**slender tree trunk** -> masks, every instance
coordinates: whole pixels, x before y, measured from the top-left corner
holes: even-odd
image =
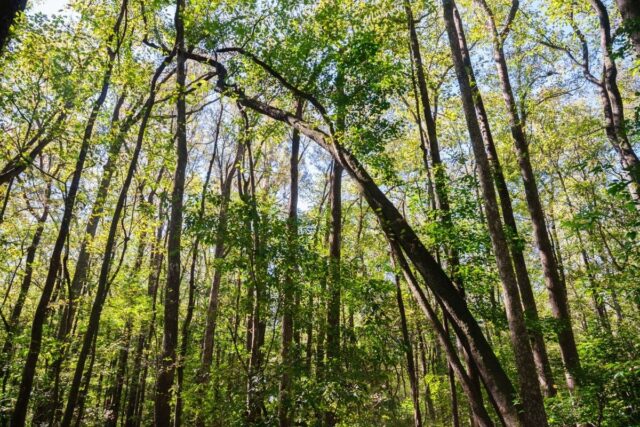
[[[451,409],[452,421],[452,427],[460,427],[459,412],[459,407],[456,387],[454,370],[451,364],[447,364],[447,374],[449,386],[449,392]],[[445,322],[446,325],[446,319]]]
[[[452,281],[422,243],[414,231],[390,200],[385,195],[358,160],[334,138],[285,111],[245,95],[237,90],[231,88],[237,98],[238,103],[266,116],[295,128],[329,152],[345,169],[354,180],[377,218],[384,233],[390,238],[395,238],[432,291],[440,298],[447,312],[458,328],[456,333],[468,340],[468,349],[488,390],[492,393],[495,401],[505,420],[513,425],[520,425],[522,421],[517,411],[518,405],[514,402],[515,390],[478,324],[471,314]],[[208,58],[206,62],[219,68],[224,68],[221,64]],[[190,53],[189,57],[197,61],[204,61],[202,57]],[[224,82],[217,82],[223,87],[227,87]]]
[[[454,16],[460,48],[469,77],[477,116],[487,156],[491,169],[501,208],[503,221],[507,228],[509,233],[507,237],[521,300],[526,318],[531,325],[529,332],[531,339],[531,345],[540,385],[545,395],[552,396],[556,394],[554,382],[543,336],[539,326],[540,325],[538,312],[528,272],[513,210],[511,198],[497,153],[484,104],[474,74],[461,20],[457,9],[454,9]]]
[[[46,319],[49,303],[53,292],[61,262],[62,251],[68,236],[77,194],[95,123],[100,110],[106,99],[109,88],[116,52],[108,47],[108,59],[102,81],[100,94],[93,104],[84,132],[81,145],[72,179],[64,206],[64,211],[57,238],[51,253],[49,268],[40,299],[33,319],[31,336],[28,354],[23,369],[21,384],[12,419],[12,425],[20,427],[25,424],[27,411],[38,359],[41,347],[43,327]],[[109,46],[114,38],[119,38],[119,32],[126,7],[126,0],[125,0],[108,42]]]
[[[326,350],[328,377],[329,381],[337,381],[340,369],[340,315],[341,295],[340,279],[342,216],[342,210],[341,193],[343,168],[338,162],[334,162],[331,184],[331,231],[329,241],[329,268],[327,317]],[[336,414],[332,411],[326,411],[325,416],[325,424],[329,427],[333,426],[337,423]]]
[[[149,270],[147,296],[151,304],[151,321],[142,323],[138,336],[131,378],[127,399],[127,408],[124,423],[125,427],[134,427],[140,424],[139,409],[142,403],[145,387],[146,377],[147,359],[145,351],[150,343],[155,329],[157,290],[163,263],[163,257],[162,240],[164,215],[163,210],[163,202],[160,198],[158,210],[158,218],[160,222],[155,231],[155,240],[152,244],[149,256]],[[154,204],[155,190],[148,195],[147,202],[150,206]],[[156,181],[160,182],[165,171],[163,166]]]
[[[181,271],[181,241],[183,213],[183,201],[187,161],[186,96],[185,90],[186,82],[186,65],[184,31],[183,15],[185,7],[185,0],[177,0],[175,18],[177,59],[176,83],[178,95],[177,100],[177,148],[177,160],[174,178],[174,185],[171,197],[171,212],[168,230],[168,242],[167,253],[168,269],[164,300],[164,325],[161,360],[157,376],[155,406],[155,425],[162,427],[167,427],[171,425],[171,410],[172,390],[175,373],[176,352],[178,337],[178,325]]]
[[[481,396],[478,388],[474,386],[468,374],[460,360],[445,328],[440,322],[436,314],[413,274],[397,243],[389,238],[393,256],[403,273],[413,295],[434,329],[438,341],[445,352],[447,360],[449,366],[458,378],[472,408],[474,414],[476,415],[475,420],[479,426],[484,427],[493,426],[491,419],[483,405]],[[452,399],[454,399],[455,383],[451,380],[452,392]],[[514,425],[518,425],[517,421]]]
[[[184,372],[184,365],[187,354],[188,346],[189,330],[192,319],[195,304],[196,268],[199,252],[200,239],[198,234],[195,239],[193,246],[189,280],[189,289],[187,314],[183,324],[180,354],[180,362],[177,370],[178,378],[176,394],[177,395],[174,425],[177,427],[181,426],[182,402],[182,392]],[[224,108],[221,105],[216,127],[214,143],[214,150],[209,163],[205,180],[203,184],[200,200],[200,205],[198,213],[199,221],[204,217],[206,205],[206,198],[213,168],[217,155],[217,150]]]
[[[245,146],[245,140],[240,140],[237,144],[235,156],[227,170],[227,174],[221,178],[221,193],[217,227],[215,240],[214,261],[215,269],[211,287],[209,291],[204,332],[201,345],[201,363],[196,381],[204,387],[209,383],[211,366],[213,362],[214,343],[217,321],[220,288],[222,277],[222,269],[218,264],[224,260],[226,252],[226,247],[228,215],[228,210],[233,182],[237,172],[237,166],[244,156]],[[197,412],[195,424],[199,426],[204,426],[201,412]]]
[[[295,252],[297,247],[298,223],[298,175],[300,144],[300,132],[293,128],[291,140],[290,171],[290,195],[288,213],[288,239],[290,255],[283,287],[283,300],[282,341],[281,356],[283,371],[280,381],[278,415],[280,427],[289,427],[291,423],[291,378],[293,358],[291,356],[291,347],[294,331],[294,315],[295,281],[294,274],[297,263]],[[296,115],[301,118],[304,106],[303,101],[297,100]]]
[[[124,95],[119,97],[112,116],[112,130],[120,127],[109,149],[108,156],[96,194],[96,198],[86,224],[84,237],[80,247],[76,266],[70,288],[69,301],[63,310],[57,335],[58,341],[65,341],[72,328],[77,307],[77,303],[88,274],[90,257],[89,245],[96,235],[106,200],[118,157],[127,132],[129,127],[124,124],[119,125],[120,110],[125,99]],[[63,358],[61,354],[59,362],[53,364],[60,366]]]
[[[249,272],[251,279],[251,313],[249,317],[249,338],[248,342],[250,351],[247,380],[247,394],[246,423],[250,425],[260,424],[264,410],[263,396],[264,392],[263,353],[266,326],[266,322],[263,315],[268,302],[266,284],[262,278],[266,277],[266,272],[260,215],[257,209],[255,174],[255,167],[251,145],[248,138],[249,123],[246,113],[241,110],[245,126],[245,139],[247,146],[247,156],[249,177],[248,181],[249,187],[249,192],[242,195],[252,213],[247,220],[247,229],[252,231],[252,246],[249,251]]]
[[[429,100],[428,89],[422,61],[421,52],[410,2],[405,0],[404,5],[410,37],[410,49],[412,56],[412,67],[415,71],[420,102],[422,106],[423,115],[427,131],[427,138],[429,145],[429,149],[422,143],[423,159],[428,177],[430,170],[428,163],[428,154],[430,154],[435,177],[435,205],[439,212],[443,227],[448,233],[445,239],[450,240],[454,232],[448,197],[445,167],[441,159],[435,119],[433,115]],[[458,275],[458,270],[460,266],[460,255],[454,243],[448,243],[446,249],[447,259],[454,282],[463,298],[465,297],[464,286],[461,279]],[[479,385],[479,381],[476,371],[472,368],[469,354],[464,354],[468,367],[468,373],[471,377],[473,383]]]
[[[520,381],[520,391],[525,411],[524,420],[526,425],[540,427],[547,426],[547,420],[536,372],[535,365],[529,341],[516,278],[512,267],[508,244],[502,225],[491,174],[477,117],[467,68],[465,66],[459,43],[459,38],[454,19],[454,0],[443,0],[444,18],[463,103],[463,107],[476,160],[484,199],[490,237],[498,266],[498,270],[504,289],[504,298],[512,345],[514,350],[517,368]]]
[[[56,338],[61,345],[60,350],[47,370],[45,375],[46,381],[45,389],[38,393],[47,396],[34,410],[33,423],[48,423],[52,420],[56,420],[60,416],[61,394],[57,386],[60,382],[60,375],[70,344],[69,340],[74,324],[80,296],[87,277],[90,259],[89,244],[95,237],[103,210],[111,180],[115,169],[117,158],[128,127],[122,126],[110,147],[108,157],[100,183],[98,187],[96,199],[86,225],[84,238],[81,245],[73,277],[68,292],[68,300],[61,313]],[[120,111],[125,98],[121,95],[117,101],[112,114],[112,130],[118,127]]]
[[[20,329],[20,317],[32,282],[33,274],[33,265],[49,213],[49,206],[52,187],[51,181],[47,187],[45,194],[45,198],[43,211],[37,221],[37,226],[32,239],[31,243],[26,252],[25,268],[18,296],[10,315],[8,323],[9,328],[5,342],[3,346],[1,355],[3,367],[2,369],[3,381],[2,389],[4,394],[6,384],[10,371],[10,363],[13,353],[14,338],[18,333]]]
[[[494,60],[496,65],[502,88],[502,93],[509,116],[511,132],[516,150],[530,216],[541,262],[546,286],[549,294],[549,301],[552,313],[558,324],[558,340],[563,361],[566,371],[566,380],[569,390],[573,390],[576,385],[576,376],[580,371],[580,362],[574,337],[565,284],[560,280],[558,268],[554,255],[534,174],[530,159],[530,155],[521,119],[519,115],[510,81],[507,64],[503,49],[504,39],[497,30],[492,12],[484,0],[477,0],[484,9],[487,16],[487,26],[493,37]],[[553,383],[540,382],[547,395],[553,395]],[[536,355],[537,341],[543,339],[539,332],[534,337],[532,344]],[[533,296],[522,293],[523,302]],[[530,316],[530,311],[525,303],[525,309]],[[537,361],[541,355],[536,356]]]
[[[94,366],[96,353],[96,348],[97,336],[94,336],[94,339],[91,350],[91,355],[88,369],[84,379],[81,391],[78,397],[78,415],[76,419],[75,427],[80,427],[82,424],[82,420],[84,416],[85,405],[87,397]]]
[[[105,409],[105,427],[117,427],[120,411],[120,404],[125,381],[125,376],[128,359],[132,325],[132,321],[130,317],[125,325],[124,338],[124,342],[122,342],[117,358],[116,371],[114,380],[107,394]]]
[[[623,101],[617,83],[617,67],[612,52],[612,43],[610,21],[606,6],[599,0],[589,0],[598,17],[600,26],[600,39],[603,56],[603,71],[602,94],[605,117],[605,127],[608,135],[620,157],[620,161],[625,177],[628,181],[628,190],[637,209],[640,210],[640,161],[629,140],[625,122]]]
[[[413,406],[414,408],[414,425],[417,427],[422,427],[422,417],[420,409],[420,402],[417,375],[413,355],[413,350],[408,329],[406,316],[400,283],[400,278],[398,274],[395,275],[396,293],[396,297],[400,318],[404,349],[407,360],[407,371],[409,378]]]
[[[433,400],[431,394],[431,390],[427,379],[428,369],[426,354],[426,345],[420,328],[420,324],[418,321],[417,325],[418,345],[421,365],[422,369],[422,376],[424,379],[424,390],[425,412],[431,424],[434,424],[437,419]]]
[[[171,56],[166,58],[157,69],[153,77],[150,88],[150,93],[145,104],[145,112],[139,130],[135,147],[133,151],[128,170],[124,181],[113,213],[108,235],[103,254],[103,258],[99,276],[95,299],[91,309],[89,321],[81,349],[78,355],[75,371],[69,392],[66,406],[61,424],[63,427],[67,427],[71,425],[86,360],[90,350],[94,335],[98,334],[100,318],[111,284],[109,276],[113,259],[116,240],[121,216],[123,212],[129,189],[136,170],[148,121],[155,101],[156,85],[160,76],[172,58]]]

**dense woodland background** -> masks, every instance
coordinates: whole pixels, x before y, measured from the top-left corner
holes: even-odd
[[[0,13],[0,340],[0,425],[213,426],[625,426],[640,425],[640,164],[640,3],[633,0],[458,0],[425,1],[357,0],[73,0],[58,13],[42,14],[37,3],[8,0]]]

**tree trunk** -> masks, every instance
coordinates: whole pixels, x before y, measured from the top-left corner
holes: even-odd
[[[95,123],[100,110],[106,99],[109,88],[116,52],[109,47],[108,52],[108,59],[102,81],[101,91],[98,97],[94,102],[85,128],[80,149],[64,206],[64,210],[55,244],[52,250],[48,273],[43,287],[41,297],[35,312],[32,327],[29,349],[23,370],[21,384],[12,419],[12,425],[20,427],[25,424],[27,411],[37,363],[41,348],[43,327],[45,322],[49,304],[60,267],[62,251],[68,236],[77,194]],[[125,0],[113,29],[113,33],[109,37],[108,46],[110,45],[112,40],[119,37],[119,31],[124,15],[127,0]]]
[[[294,315],[295,281],[294,274],[297,263],[295,252],[297,247],[298,223],[298,176],[300,144],[300,132],[293,128],[291,140],[290,171],[290,195],[288,211],[288,239],[290,255],[283,287],[283,296],[282,341],[281,356],[283,373],[280,380],[278,416],[280,427],[289,427],[291,423],[291,416],[290,412],[292,408],[290,392],[291,392],[291,376],[293,359],[291,355],[291,344],[293,339]],[[304,103],[298,99],[296,107],[296,115],[302,119]]]
[[[302,120],[296,119],[294,115],[253,98],[247,96],[236,88],[229,87],[222,81],[218,81],[218,86],[232,90],[238,103],[266,116],[295,128],[329,152],[345,169],[355,181],[370,207],[377,217],[384,232],[389,238],[395,238],[430,288],[441,300],[448,314],[457,325],[457,333],[468,340],[468,349],[489,392],[493,394],[494,399],[506,421],[515,426],[523,423],[517,411],[518,405],[514,403],[515,393],[513,386],[477,323],[453,283],[433,257],[427,250],[411,227],[393,204],[385,195],[358,160],[334,138]],[[189,58],[212,65],[223,72],[224,66],[215,60],[190,53]]]
[[[192,319],[195,304],[194,297],[196,285],[196,266],[199,253],[199,249],[200,239],[198,234],[193,245],[189,281],[189,289],[187,314],[183,324],[180,354],[180,361],[177,371],[178,376],[176,406],[174,425],[177,427],[181,426],[182,401],[182,397],[181,393],[183,384],[184,368],[185,359],[187,355],[188,346],[189,330]],[[206,202],[206,198],[214,164],[216,160],[218,151],[218,144],[224,109],[221,104],[216,128],[213,153],[209,163],[205,180],[201,191],[200,204],[198,215],[199,220],[203,219],[205,212]]]
[[[39,392],[47,396],[34,410],[33,423],[47,423],[60,417],[61,394],[58,388],[62,366],[66,358],[69,347],[69,337],[76,319],[77,306],[88,273],[90,257],[88,246],[95,237],[106,200],[108,191],[115,166],[128,127],[122,125],[109,149],[108,157],[98,189],[96,198],[86,225],[84,237],[80,249],[73,278],[69,287],[67,304],[65,304],[60,316],[56,339],[63,345],[44,375],[46,379],[45,389]],[[124,101],[124,96],[119,96],[113,111],[111,129],[115,129],[119,123],[120,110]]]
[[[400,277],[396,272],[395,276],[396,292],[396,297],[400,318],[404,349],[407,361],[407,371],[409,378],[412,401],[414,409],[414,423],[415,427],[422,427],[422,417],[420,409],[420,405],[419,392],[416,369],[414,364],[413,351],[408,329],[406,316],[400,283]],[[392,258],[392,263],[395,264]]]
[[[605,117],[605,127],[607,134],[618,154],[625,177],[628,181],[628,190],[637,209],[640,210],[640,162],[628,138],[625,121],[623,101],[617,83],[617,67],[612,52],[612,42],[609,16],[605,5],[599,0],[589,0],[599,19],[601,48],[603,53],[603,80],[601,84],[603,105]]]
[[[226,252],[226,247],[225,243],[227,236],[228,210],[233,182],[239,165],[243,158],[245,149],[245,141],[241,140],[237,142],[235,157],[227,169],[227,174],[221,180],[221,188],[220,203],[215,241],[214,260],[215,269],[211,287],[209,291],[204,331],[201,346],[201,363],[196,381],[202,386],[206,386],[209,382],[211,366],[212,366],[215,334],[216,330],[220,288],[222,277],[222,267],[218,265],[224,259]],[[202,414],[197,412],[195,424],[199,426],[204,426]]]
[[[167,427],[171,425],[171,411],[172,389],[174,381],[178,327],[181,269],[181,241],[183,213],[183,203],[187,158],[186,99],[185,87],[186,83],[186,65],[183,14],[185,7],[185,0],[177,0],[175,18],[177,58],[176,81],[176,88],[178,93],[176,106],[177,112],[177,139],[177,160],[174,177],[174,185],[171,197],[171,212],[168,230],[168,240],[167,255],[168,269],[164,299],[164,324],[161,360],[157,376],[155,406],[155,425],[162,427]]]
[[[342,208],[341,195],[343,167],[339,163],[334,161],[331,185],[331,231],[329,241],[329,258],[328,291],[326,343],[327,372],[329,381],[337,381],[340,369],[340,320],[341,292],[340,279],[342,216]],[[325,424],[329,427],[333,426],[337,423],[336,414],[330,410],[325,413]]]
[[[553,396],[556,392],[553,378],[544,340],[540,327],[539,316],[528,272],[513,210],[511,198],[497,153],[484,104],[474,74],[461,20],[457,9],[454,9],[454,19],[456,26],[460,48],[469,77],[476,113],[499,200],[503,219],[509,233],[507,237],[521,300],[526,318],[531,325],[529,332],[531,339],[531,345],[540,385],[545,396]]]
[[[263,393],[264,395],[263,348],[265,338],[266,324],[264,317],[268,302],[266,284],[263,278],[267,276],[264,254],[261,220],[257,207],[255,172],[255,166],[249,136],[249,122],[246,113],[241,109],[245,127],[245,135],[244,140],[246,144],[249,177],[248,182],[249,190],[241,195],[251,212],[246,221],[246,226],[252,235],[252,246],[249,250],[249,272],[251,280],[250,289],[251,311],[248,324],[248,341],[250,352],[248,367],[247,386],[246,425],[261,424],[264,411]]]
[[[107,394],[105,409],[105,427],[117,427],[121,404],[120,403],[125,381],[125,373],[128,359],[132,325],[132,321],[129,317],[125,326],[124,342],[121,343],[117,358],[116,371],[115,377],[110,389]]]
[[[445,353],[449,367],[458,378],[475,415],[475,420],[479,426],[483,427],[494,426],[486,410],[483,405],[481,396],[478,388],[474,386],[468,374],[459,358],[446,330],[438,319],[436,314],[418,283],[409,266],[397,243],[389,238],[393,256],[403,273],[413,295],[421,309],[428,319],[434,329],[437,339]],[[449,381],[452,388],[452,401],[454,398],[455,386],[454,381]],[[518,425],[517,421],[514,425]]]
[[[145,104],[145,112],[139,130],[135,147],[133,151],[128,170],[124,181],[113,213],[108,235],[103,254],[103,258],[99,276],[95,299],[92,306],[89,321],[81,349],[78,355],[75,371],[69,392],[66,406],[61,424],[64,427],[70,426],[75,408],[85,363],[93,341],[93,336],[98,334],[100,318],[104,304],[108,295],[111,282],[109,277],[120,220],[125,204],[130,186],[136,170],[148,121],[155,101],[156,87],[157,81],[172,57],[167,57],[156,70],[151,83],[150,92]]]
[[[32,282],[33,274],[33,265],[49,213],[49,206],[51,193],[52,181],[47,186],[45,194],[44,209],[37,221],[37,226],[30,245],[27,249],[25,263],[25,269],[18,296],[11,313],[8,323],[7,337],[3,346],[1,355],[2,365],[3,387],[2,391],[5,392],[5,386],[10,373],[10,364],[13,354],[14,339],[20,329],[20,317]]]
[[[530,155],[523,127],[523,123],[519,115],[510,81],[507,64],[503,49],[504,40],[499,34],[491,11],[484,0],[477,0],[484,9],[487,15],[487,26],[493,37],[494,59],[501,84],[503,97],[509,116],[511,132],[513,138],[525,191],[525,195],[541,262],[545,282],[549,295],[549,301],[552,313],[558,324],[558,340],[565,369],[567,385],[570,391],[575,389],[576,376],[580,371],[580,362],[574,337],[565,284],[560,279],[557,263],[555,259],[533,170],[530,159]],[[540,382],[547,395],[553,395],[553,383]],[[537,347],[538,339],[542,340],[542,335],[538,332],[533,341],[534,351]],[[526,295],[522,293],[523,302],[534,295]],[[536,359],[541,358],[535,351]],[[529,311],[525,303],[525,310]]]
[[[525,411],[524,420],[526,425],[541,427],[547,425],[546,415],[536,373],[535,365],[529,341],[517,283],[511,262],[507,240],[503,229],[489,164],[485,150],[480,127],[477,119],[471,86],[459,44],[459,38],[454,19],[454,0],[443,0],[444,18],[461,95],[469,133],[478,168],[490,235],[504,292],[504,298],[513,349],[520,381],[520,391]]]

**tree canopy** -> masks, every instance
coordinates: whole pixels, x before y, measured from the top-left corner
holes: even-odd
[[[633,0],[521,2],[517,0],[355,1],[329,0],[71,0],[54,13],[44,13],[39,2],[9,0],[0,9],[0,377],[0,425],[213,426],[607,426],[640,426],[640,112],[640,6]]]

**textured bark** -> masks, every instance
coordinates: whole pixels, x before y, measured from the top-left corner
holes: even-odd
[[[183,204],[186,168],[188,159],[186,119],[186,65],[183,14],[185,7],[185,0],[177,0],[175,18],[177,58],[176,79],[177,99],[176,106],[177,114],[176,149],[177,159],[173,181],[174,185],[171,196],[171,211],[168,229],[168,237],[167,256],[168,268],[164,299],[164,321],[161,359],[158,369],[156,387],[154,423],[160,427],[167,427],[171,425],[171,412],[172,390],[174,381],[178,332],[181,267],[181,240],[183,216]]]
[[[255,165],[249,135],[249,123],[247,114],[241,109],[245,127],[245,135],[244,139],[246,143],[248,170],[248,189],[240,195],[251,211],[251,215],[246,219],[246,229],[251,230],[252,240],[252,246],[249,250],[250,298],[252,303],[250,315],[248,321],[248,346],[250,351],[246,389],[246,424],[253,425],[263,423],[263,416],[266,412],[263,401],[264,395],[263,348],[265,339],[266,323],[264,316],[268,302],[266,284],[262,278],[267,276],[262,235],[262,228],[260,215],[257,209],[255,170]]]
[[[605,130],[610,141],[618,153],[625,178],[628,182],[628,190],[637,209],[640,210],[640,161],[629,140],[626,129],[623,101],[617,83],[617,67],[612,52],[612,44],[610,20],[606,7],[600,0],[589,0],[599,19],[601,48],[603,53],[603,73],[601,85],[601,97],[603,105],[605,120]]]
[[[326,355],[329,380],[336,381],[340,366],[340,312],[341,300],[340,275],[342,220],[342,180],[343,168],[339,163],[334,161],[331,182],[331,211],[328,267],[329,271],[327,288],[328,294],[326,330]],[[334,411],[326,411],[325,416],[325,424],[330,427],[338,423]]]
[[[443,0],[444,19],[459,86],[468,129],[478,169],[478,173],[483,195],[485,211],[487,216],[487,223],[498,268],[498,272],[504,289],[503,295],[520,384],[520,393],[523,401],[525,425],[540,427],[548,424],[536,372],[536,370],[521,303],[518,286],[512,265],[507,241],[500,216],[490,167],[485,150],[480,127],[476,114],[470,80],[460,47],[458,31],[455,24],[453,0]]]
[[[508,231],[507,237],[520,296],[526,319],[532,325],[529,329],[534,360],[537,369],[538,379],[542,390],[546,396],[553,396],[556,392],[554,382],[543,336],[539,326],[539,316],[520,239],[511,199],[499,159],[481,94],[477,85],[461,20],[457,9],[454,9],[454,19],[456,26],[460,48],[469,77],[476,113],[499,200],[504,223]]]
[[[511,85],[506,59],[503,49],[504,40],[501,36],[496,27],[492,12],[484,0],[478,0],[487,15],[487,26],[493,38],[494,59],[501,84],[503,98],[508,112],[512,137],[515,147],[525,191],[525,195],[541,263],[544,277],[549,296],[549,302],[552,313],[558,324],[557,328],[558,340],[565,369],[567,387],[571,390],[575,389],[576,377],[580,371],[580,363],[572,327],[566,288],[564,283],[560,278],[558,267],[553,251],[531,161],[522,121],[518,112],[515,99]],[[536,349],[538,339],[543,340],[539,332],[534,337],[532,342],[538,367],[540,372],[540,355]],[[553,395],[553,384],[540,382],[547,395]],[[521,293],[525,310],[529,312],[526,301],[534,296],[526,293]]]

